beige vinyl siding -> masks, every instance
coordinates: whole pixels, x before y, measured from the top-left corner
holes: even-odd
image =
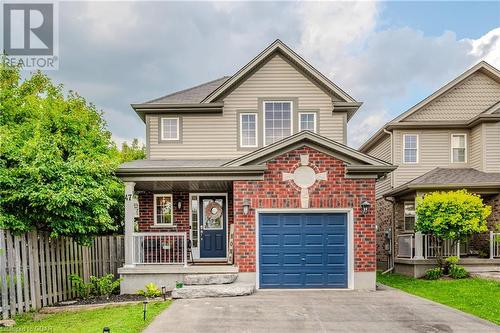
[[[394,187],[399,186],[437,167],[469,167],[470,141],[470,131],[465,129],[448,130],[394,130],[394,164],[399,166],[394,173]],[[467,163],[451,163],[451,133],[456,134],[467,133]],[[403,134],[418,134],[418,163],[414,164],[403,164]]]
[[[471,167],[481,171],[483,171],[483,148],[482,146],[484,141],[483,138],[483,124],[479,124],[471,129],[470,144],[469,163]]]
[[[484,133],[483,136],[485,144],[483,145],[484,153],[484,172],[500,172],[500,123],[483,123],[483,129]]]
[[[404,121],[422,121],[445,120],[467,120],[479,114],[500,100],[500,84],[483,73],[476,72],[459,85],[439,98],[435,100],[423,108],[404,119]]]
[[[224,111],[229,114],[233,114],[238,110],[258,110],[258,98],[287,98],[294,97],[298,98],[298,110],[294,110],[294,113],[302,111],[313,110],[319,110],[319,134],[340,142],[344,144],[344,123],[346,122],[345,113],[333,112],[332,97],[320,88],[280,56],[277,55],[272,58],[262,67],[234,90],[229,95],[224,98]]]
[[[231,159],[246,154],[250,150],[238,150],[238,129],[237,112],[242,111],[258,111],[258,98],[270,98],[289,97],[298,99],[298,110],[293,110],[294,114],[298,111],[319,111],[319,134],[345,144],[345,133],[346,113],[332,112],[332,97],[297,70],[280,56],[276,55],[243,82],[227,96],[223,99],[224,105],[223,114],[198,115],[194,114],[182,115],[182,137],[180,143],[158,143],[158,117],[151,116],[146,119],[149,127],[150,159],[191,159],[208,158]],[[262,137],[258,136],[258,141],[262,144]],[[259,127],[263,120],[259,119]]]
[[[389,135],[387,135],[377,143],[377,144],[367,151],[367,154],[380,159],[387,162],[391,163],[391,138]],[[376,184],[376,194],[377,198],[381,197],[383,194],[391,189],[391,176],[390,174],[385,177],[378,180]]]

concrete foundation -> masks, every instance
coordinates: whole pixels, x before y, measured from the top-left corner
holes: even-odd
[[[121,294],[135,294],[139,290],[144,288],[147,283],[155,283],[160,289],[163,285],[168,290],[173,290],[177,281],[183,281],[184,275],[201,274],[225,274],[238,273],[238,268],[234,266],[190,266],[186,267],[182,266],[166,265],[143,265],[127,268],[123,267],[118,270],[121,278],[123,279],[120,284],[120,290]]]
[[[416,278],[424,277],[426,271],[437,266],[436,260],[430,259],[423,259],[419,260],[411,259],[396,259],[394,269],[395,273]],[[465,267],[470,273],[479,272],[485,272],[500,271],[500,259],[492,259],[470,258],[461,258],[458,264]]]

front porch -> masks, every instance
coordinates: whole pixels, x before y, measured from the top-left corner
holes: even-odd
[[[441,252],[443,257],[457,256],[459,259],[459,264],[464,266],[469,272],[479,272],[500,271],[500,233],[491,231],[484,234],[473,235],[469,241],[460,243],[460,242],[453,246],[449,240],[441,241],[432,236],[419,233],[407,233],[398,235],[396,243],[396,256],[394,262],[394,272],[418,278],[424,276],[427,270],[437,265],[436,257],[437,253]],[[480,252],[478,244],[483,244],[486,240],[489,245],[489,253]]]

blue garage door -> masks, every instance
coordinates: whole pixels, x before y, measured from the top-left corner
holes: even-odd
[[[259,280],[260,288],[347,288],[347,217],[345,213],[284,213],[280,214],[272,213],[264,213],[259,215]]]

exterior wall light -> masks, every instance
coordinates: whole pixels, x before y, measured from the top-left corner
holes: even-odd
[[[177,206],[178,210],[181,210],[182,206],[182,202],[180,199],[177,203]]]
[[[243,209],[243,213],[244,215],[248,215],[249,214],[250,204],[250,200],[248,199],[244,199],[243,202],[243,206],[242,204]]]
[[[365,199],[363,199],[360,205],[361,206],[362,214],[365,215],[367,214],[368,210],[371,206],[371,204]]]

